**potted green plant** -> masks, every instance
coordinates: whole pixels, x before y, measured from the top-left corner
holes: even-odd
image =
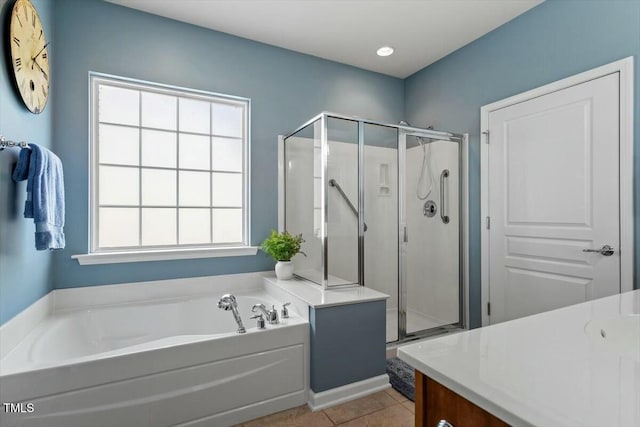
[[[301,250],[301,245],[304,241],[301,234],[297,235],[293,235],[286,231],[279,233],[273,229],[271,235],[262,242],[261,249],[270,256],[277,262],[275,268],[276,277],[281,280],[288,280],[292,278],[294,266],[291,260],[296,254],[301,253],[306,256]]]

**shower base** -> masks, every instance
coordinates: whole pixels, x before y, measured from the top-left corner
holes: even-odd
[[[408,310],[407,315],[407,329],[408,333],[417,333],[432,330],[435,335],[441,332],[445,333],[451,330],[449,322],[433,318],[412,310]],[[386,335],[387,343],[392,343],[398,341],[398,313],[397,309],[388,309],[386,315]],[[426,335],[432,335],[430,332]],[[439,328],[446,328],[444,329],[437,329]]]

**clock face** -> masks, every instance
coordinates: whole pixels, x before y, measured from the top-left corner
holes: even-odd
[[[43,111],[47,103],[49,92],[49,60],[48,45],[39,16],[35,8],[29,0],[16,0],[12,12],[10,26],[10,38],[12,66],[18,89],[25,104],[32,113],[37,114]]]

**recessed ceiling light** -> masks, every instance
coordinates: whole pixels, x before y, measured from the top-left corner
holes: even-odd
[[[394,53],[394,49],[392,47],[388,46],[382,46],[384,47],[380,47],[377,51],[377,55],[382,57],[389,56]]]

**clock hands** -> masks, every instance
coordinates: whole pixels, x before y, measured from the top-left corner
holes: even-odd
[[[44,76],[46,80],[48,80],[48,76],[47,74],[37,61],[37,59],[48,46],[49,46],[50,42],[47,42],[33,58],[32,56],[32,70],[33,68],[34,63],[40,71],[41,71]]]
[[[48,46],[50,43],[51,42],[47,42],[41,50],[33,57],[32,58],[33,61],[35,62],[35,61],[40,55]]]
[[[37,62],[34,57],[33,62],[40,70],[44,76],[46,80],[48,80],[48,76],[46,72],[44,70]]]

